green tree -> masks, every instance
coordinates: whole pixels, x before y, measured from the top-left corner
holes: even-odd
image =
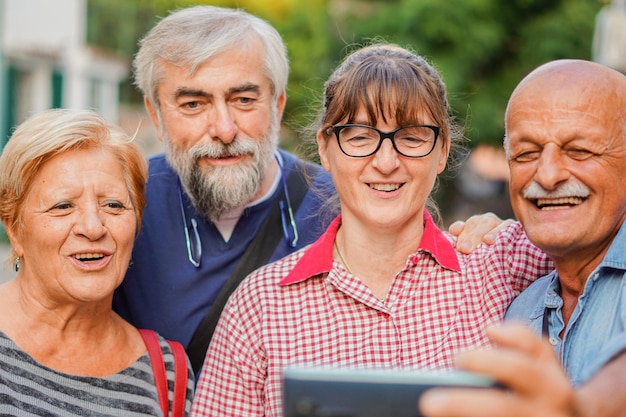
[[[603,2],[595,0],[449,0],[445,2],[437,0],[399,0],[394,2],[372,1],[356,1],[354,6],[338,17],[340,31],[335,35],[336,45],[334,51],[339,52],[348,42],[363,43],[369,39],[377,37],[411,47],[427,58],[441,71],[450,92],[452,106],[460,121],[464,123],[471,146],[482,142],[500,146],[503,134],[503,115],[508,97],[517,82],[534,67],[547,61],[560,58],[575,58],[590,59],[595,17]]]

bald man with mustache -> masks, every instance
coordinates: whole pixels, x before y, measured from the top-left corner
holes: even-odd
[[[512,93],[506,110],[504,146],[510,168],[510,195],[513,208],[531,241],[554,261],[555,271],[534,283],[514,301],[507,312],[506,320],[512,323],[488,330],[491,339],[500,348],[490,351],[478,350],[461,355],[456,362],[460,368],[489,375],[506,386],[509,390],[433,390],[421,398],[420,409],[428,417],[461,417],[522,416],[545,417],[586,416],[593,417],[626,415],[626,238],[626,93],[626,75],[593,62],[581,60],[557,60],[540,66],[525,77]]]

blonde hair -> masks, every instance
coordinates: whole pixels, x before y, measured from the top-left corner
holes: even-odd
[[[21,210],[30,189],[35,176],[42,165],[55,156],[70,150],[99,148],[111,153],[118,159],[123,169],[126,183],[137,219],[137,230],[139,231],[143,210],[146,204],[145,189],[148,174],[146,161],[138,147],[134,144],[133,139],[119,127],[108,123],[95,112],[88,110],[53,109],[36,114],[19,125],[9,140],[0,157],[0,219],[5,225],[16,231],[21,227]]]

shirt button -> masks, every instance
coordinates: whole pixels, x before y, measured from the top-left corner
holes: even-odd
[[[558,342],[558,341],[555,337],[551,337],[549,338],[549,342],[552,346],[556,346]]]

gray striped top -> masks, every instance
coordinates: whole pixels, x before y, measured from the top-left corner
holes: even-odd
[[[0,330],[0,416],[125,416],[162,416],[154,381],[150,360],[147,352],[129,367],[116,374],[102,378],[78,376],[61,373],[42,365],[22,350]],[[174,361],[172,351],[164,339],[159,336],[160,344],[164,357],[169,388],[170,412],[172,407],[174,376]],[[186,417],[190,410],[194,387],[193,371],[189,368],[187,386]]]

